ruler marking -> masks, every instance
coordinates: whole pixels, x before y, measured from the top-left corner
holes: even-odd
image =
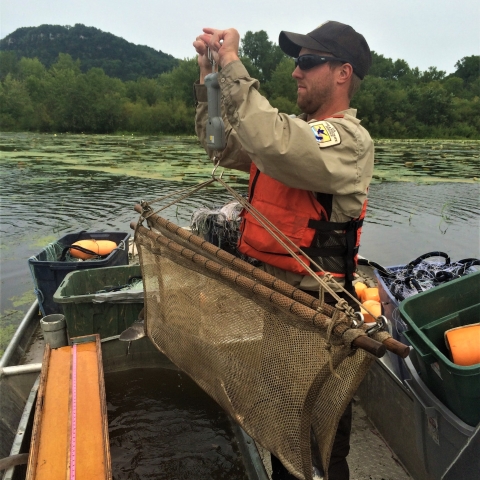
[[[71,421],[71,428],[70,451],[70,480],[75,480],[76,476],[76,425],[77,403],[76,392],[77,394],[77,346],[75,343],[73,346],[72,371],[72,398]]]

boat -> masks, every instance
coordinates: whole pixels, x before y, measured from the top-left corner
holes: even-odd
[[[387,355],[374,362],[360,386],[354,399],[356,418],[364,423],[353,427],[352,447],[349,462],[353,477],[360,480],[378,477],[399,480],[411,478],[418,480],[472,480],[479,477],[478,460],[480,453],[480,426],[473,427],[461,422],[444,406],[433,397],[416,373],[415,357],[405,359],[410,378],[406,380],[400,377],[393,364],[391,355]],[[0,400],[1,411],[0,436],[0,466],[5,469],[2,480],[24,479],[26,474],[25,457],[29,450],[44,344],[40,323],[39,304],[35,301],[24,317],[0,361]],[[169,359],[155,348],[147,335],[134,341],[122,341],[120,334],[101,339],[104,375],[114,372],[144,368],[178,369]],[[241,428],[232,421],[236,443],[242,455],[248,480],[266,480],[270,478],[269,455]],[[376,277],[370,263],[365,261],[358,271],[364,277],[376,283]],[[92,332],[76,332],[87,335]]]

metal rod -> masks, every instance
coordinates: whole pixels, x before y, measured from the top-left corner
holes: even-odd
[[[29,364],[14,366],[4,367],[0,367],[0,377],[4,376],[6,377],[20,374],[37,373],[41,371],[42,365],[41,363],[32,363],[34,364]]]
[[[39,308],[38,300],[35,300],[30,308],[25,315],[12,338],[7,347],[0,361],[0,368],[7,367],[10,361],[12,356],[19,345],[22,338],[26,330],[30,323],[38,312]]]

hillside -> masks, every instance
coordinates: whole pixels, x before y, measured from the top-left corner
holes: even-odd
[[[79,24],[74,26],[42,25],[38,27],[22,27],[0,40],[0,51],[15,51],[18,60],[22,57],[37,58],[47,67],[51,66],[58,58],[59,53],[67,53],[75,60],[79,59],[81,63],[81,69],[84,73],[93,67],[102,68],[108,76],[118,78],[124,81],[129,80],[135,80],[140,77],[153,78],[162,73],[171,70],[179,61],[170,55],[146,46],[136,45],[110,33],[104,32],[96,28]]]

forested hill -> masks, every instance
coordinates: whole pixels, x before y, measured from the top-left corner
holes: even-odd
[[[93,67],[102,68],[108,76],[118,78],[124,81],[135,80],[140,77],[153,78],[164,72],[168,71],[178,64],[178,60],[170,55],[146,46],[136,45],[110,33],[104,32],[96,28],[79,24],[74,26],[44,25],[37,27],[24,27],[18,29],[0,41],[0,51],[15,51],[18,60],[23,57],[32,58],[38,58],[43,65],[49,67],[57,61],[60,53],[67,53],[75,60],[80,59],[80,68],[84,73]]]
[[[0,45],[0,131],[74,132],[95,133],[136,132],[148,134],[194,133],[195,102],[192,87],[199,75],[197,58],[178,60],[149,48],[133,45],[120,38],[93,28],[77,25],[71,28],[55,27],[22,28],[5,38]],[[389,58],[373,51],[373,64],[351,104],[357,110],[362,123],[374,138],[457,138],[480,139],[480,55],[472,55],[461,58],[455,63],[455,71],[449,75],[433,66],[424,71],[410,67],[406,60]],[[299,114],[296,80],[291,76],[295,68],[294,60],[283,53],[278,45],[271,41],[264,30],[256,32],[248,31],[241,40],[241,59],[251,76],[260,81],[260,93],[280,112]],[[4,44],[10,49],[18,50],[5,51]]]

